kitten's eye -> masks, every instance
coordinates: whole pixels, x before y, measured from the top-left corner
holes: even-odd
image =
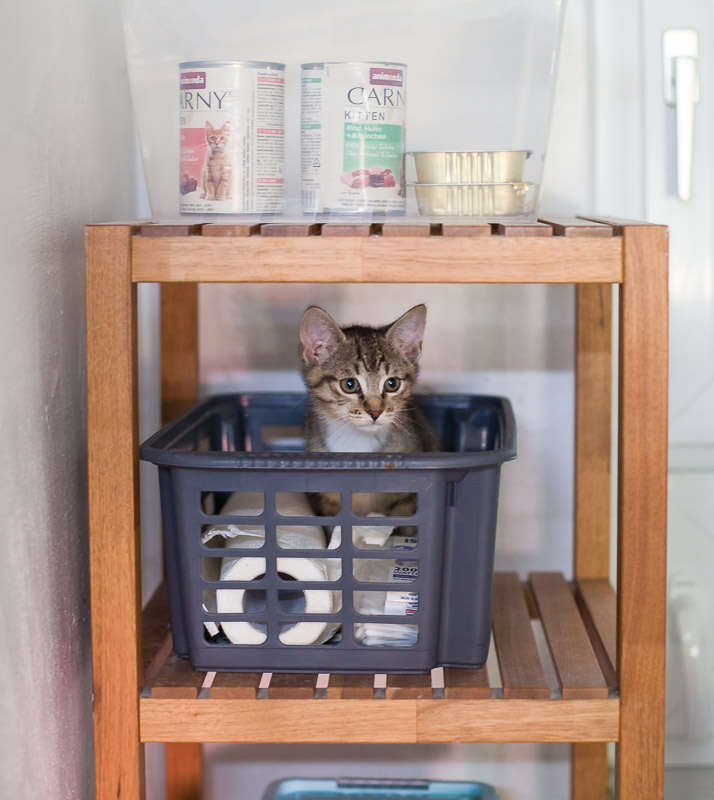
[[[401,384],[401,380],[395,377],[391,377],[386,380],[384,384],[384,388],[386,392],[396,392],[400,388]]]
[[[359,383],[356,379],[352,378],[347,378],[340,381],[339,385],[342,390],[347,393],[355,393],[359,391],[360,387]]]

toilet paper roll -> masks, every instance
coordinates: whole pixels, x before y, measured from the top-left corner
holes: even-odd
[[[256,549],[263,545],[265,537],[264,527],[249,520],[263,513],[264,494],[258,492],[236,492],[229,497],[221,510],[221,515],[246,517],[245,522],[216,525],[202,535],[203,544],[219,536],[225,540],[224,547],[232,549]],[[405,592],[364,592],[355,592],[354,603],[357,611],[364,615],[397,614],[409,615],[416,609],[417,594]],[[341,575],[341,559],[277,558],[277,570],[297,580],[308,581],[335,581]],[[416,639],[416,626],[372,623],[360,623],[355,628],[356,639],[366,645],[397,645],[412,644]],[[326,549],[325,533],[321,526],[286,524],[277,526],[276,535],[278,546],[287,549]],[[292,645],[320,644],[330,639],[340,627],[339,623],[305,622],[297,623],[279,634],[281,642]],[[362,543],[377,549],[412,549],[417,540],[392,535],[393,527],[361,525],[352,529],[356,545]],[[265,558],[242,557],[223,559],[220,580],[257,580],[265,574]],[[229,640],[236,644],[262,644],[267,638],[265,630],[250,622],[223,622],[221,627]],[[394,561],[366,560],[357,563],[355,577],[362,581],[399,581]],[[304,613],[328,614],[339,609],[339,594],[333,591],[311,589],[303,591]],[[286,517],[310,517],[314,514],[305,493],[285,492],[278,496],[278,513]],[[216,593],[216,611],[226,613],[243,613],[245,605],[245,589],[218,589]],[[331,534],[329,549],[335,549],[341,543],[341,529],[336,525]]]
[[[282,643],[289,645],[321,644],[329,639],[339,627],[339,623],[301,621],[280,632],[279,638]],[[277,571],[298,581],[328,581],[328,569],[327,559],[287,558],[277,558],[276,563]],[[234,559],[224,559],[220,579],[246,581],[257,580],[265,574],[266,564],[264,558],[243,557]],[[252,622],[229,621],[220,623],[229,641],[236,644],[261,644],[267,639],[267,634]],[[302,593],[304,600],[304,614],[331,614],[336,608],[334,591],[319,589],[304,589]],[[218,613],[242,613],[245,609],[245,589],[218,589],[215,594]]]
[[[236,492],[229,496],[221,511],[221,515],[246,517],[245,522],[215,525],[202,534],[201,540],[204,545],[219,535],[227,540],[232,540],[230,546],[244,548],[256,548],[262,546],[265,536],[265,529],[261,524],[253,522],[249,519],[264,513],[263,492]],[[326,549],[326,541],[323,528],[318,525],[308,525],[286,524],[277,526],[276,536],[278,545],[285,549]],[[306,495],[300,492],[280,492],[277,508],[279,515],[287,517],[309,517],[314,515]]]

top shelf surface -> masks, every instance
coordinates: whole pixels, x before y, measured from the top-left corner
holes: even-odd
[[[415,221],[294,223],[118,223],[91,227],[95,234],[111,236],[118,226],[131,235],[132,281],[137,282],[201,282],[430,283],[620,283],[623,279],[623,236],[630,225],[641,225],[630,220],[557,218],[531,223],[440,223]]]

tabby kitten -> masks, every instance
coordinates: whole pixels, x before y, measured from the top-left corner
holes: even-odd
[[[418,374],[418,365],[426,319],[426,307],[418,304],[390,325],[378,328],[358,325],[342,328],[322,308],[310,307],[303,313],[300,329],[300,353],[303,364],[303,377],[308,390],[309,399],[305,433],[307,450],[315,452],[389,452],[434,451],[439,449],[438,438],[422,414],[413,404],[412,390]],[[373,512],[390,515],[409,515],[415,512],[413,495],[375,494],[366,496],[356,495],[362,507],[353,508],[361,516]],[[318,515],[333,515],[339,510],[339,495],[315,494],[310,498]]]
[[[201,176],[201,198],[209,200],[220,200],[231,199],[232,175],[233,167],[229,145],[230,135],[230,126],[227,122],[219,128],[215,128],[206,120],[205,127],[205,137],[207,146],[204,164]]]

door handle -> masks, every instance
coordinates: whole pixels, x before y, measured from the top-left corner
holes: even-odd
[[[699,101],[698,44],[698,36],[696,31],[691,29],[670,29],[664,32],[663,43],[664,69],[664,97],[667,104],[675,107],[676,119],[676,149],[677,195],[680,200],[687,201],[691,199],[694,142],[694,127],[695,107]]]

